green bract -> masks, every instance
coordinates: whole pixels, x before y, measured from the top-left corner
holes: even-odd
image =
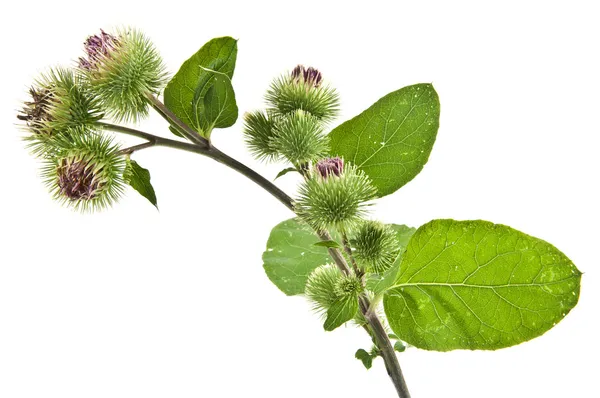
[[[312,302],[315,312],[324,314],[339,297],[336,288],[343,277],[338,268],[332,264],[328,264],[316,268],[309,276],[306,282],[305,293],[307,298]]]
[[[270,146],[289,161],[296,167],[300,167],[305,164],[311,163],[326,155],[328,151],[328,138],[324,133],[319,119],[308,113],[302,110],[297,110],[275,119],[273,135],[271,139]]]
[[[103,209],[113,204],[121,195],[123,191],[123,173],[125,165],[125,159],[117,146],[112,144],[111,139],[102,136],[94,132],[85,131],[81,128],[69,129],[53,140],[54,149],[53,156],[46,159],[42,171],[43,178],[55,199],[66,205],[85,212]]]
[[[25,137],[35,155],[46,156],[49,148],[48,144],[53,135],[61,133],[68,129],[77,127],[90,128],[102,117],[102,111],[98,100],[90,93],[88,88],[82,80],[80,75],[74,71],[66,68],[59,67],[51,69],[40,77],[29,91],[31,97],[30,101],[26,101],[18,118],[26,123],[26,129],[29,134]]]
[[[336,296],[340,298],[351,297],[357,297],[364,289],[361,280],[357,277],[353,275],[347,275],[339,279],[335,285],[334,289]]]
[[[358,170],[353,165],[346,165],[343,173],[339,176],[332,174],[325,178],[316,170],[312,170],[309,177],[302,184],[299,189],[299,197],[295,203],[295,210],[299,216],[316,230],[325,230],[330,228],[344,230],[349,230],[356,226],[366,214],[368,202],[375,197],[376,191],[369,179],[363,172]]]
[[[244,114],[244,129],[243,131],[246,143],[251,153],[258,159],[268,161],[275,160],[279,157],[279,153],[272,145],[274,134],[274,128],[273,118],[268,116],[264,111],[256,111]]]
[[[399,244],[394,231],[391,227],[375,221],[366,221],[360,225],[351,241],[354,247],[354,254],[359,263],[364,264],[367,271],[382,274],[391,266],[397,256],[399,248]]]
[[[166,76],[164,64],[158,52],[150,40],[142,33],[134,29],[120,29],[113,35],[102,31],[100,35],[90,36],[86,42],[86,49],[87,58],[80,58],[80,68],[86,77],[91,90],[99,99],[109,115],[117,121],[136,121],[148,115],[149,104],[146,95],[153,94],[158,94],[166,83]]]

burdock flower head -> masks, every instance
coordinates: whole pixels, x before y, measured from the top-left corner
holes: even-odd
[[[266,95],[266,99],[273,111],[281,115],[284,115],[300,109],[305,111],[324,122],[330,121],[337,116],[339,105],[339,100],[337,92],[334,89],[323,83],[322,73],[315,68],[298,65],[293,69],[291,73],[285,74],[274,81],[271,86]]]
[[[42,170],[44,179],[55,199],[69,206],[82,211],[98,210],[109,206],[119,198],[123,191],[123,173],[125,165],[125,158],[116,146],[112,144],[111,140],[94,132],[68,131],[55,139],[56,150],[53,157],[48,159]]]
[[[48,143],[52,136],[65,131],[70,128],[83,127],[92,127],[102,116],[100,105],[85,85],[80,76],[72,70],[60,67],[52,69],[40,77],[29,90],[30,100],[25,102],[21,112],[17,115],[18,119],[25,122],[25,130],[30,134],[24,138],[30,142],[30,146],[35,154],[40,155],[46,154],[48,147]]]
[[[349,231],[358,225],[366,214],[366,210],[370,200],[374,199],[376,195],[376,190],[366,174],[350,164],[345,164],[341,158],[329,158],[318,161],[310,175],[299,188],[299,198],[295,204],[295,209],[302,219],[318,230],[334,228],[344,231]]]
[[[329,140],[318,118],[305,111],[299,109],[288,114],[276,118],[273,127],[273,137],[271,138],[270,145],[278,153],[287,159],[296,167],[313,162],[326,155],[329,149]]]
[[[279,159],[280,155],[277,150],[273,147],[272,142],[274,135],[274,117],[262,111],[257,111],[244,114],[244,127],[243,132],[245,141],[253,155],[258,159],[266,161],[271,161]]]
[[[396,259],[400,246],[394,230],[388,225],[375,221],[365,221],[357,229],[351,241],[354,248],[354,255],[360,264],[365,267],[367,271],[382,274],[391,267]]]
[[[165,67],[161,58],[154,46],[141,32],[131,29],[117,31],[113,34],[101,30],[100,34],[91,36],[84,42],[85,57],[79,58],[79,69],[84,73],[93,93],[99,98],[110,116],[119,121],[135,121],[148,114],[148,102],[146,98],[148,94],[157,94],[162,88],[166,81]]]

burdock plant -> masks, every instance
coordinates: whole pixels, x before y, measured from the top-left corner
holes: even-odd
[[[286,295],[306,295],[328,332],[346,324],[364,329],[370,347],[358,349],[354,355],[368,369],[380,356],[400,398],[410,396],[397,358],[407,346],[428,350],[493,350],[512,346],[540,336],[565,317],[578,301],[581,273],[563,253],[547,242],[506,226],[480,220],[460,221],[439,218],[416,228],[374,220],[369,210],[376,199],[393,193],[414,178],[426,164],[438,131],[440,108],[438,97],[431,84],[416,84],[391,92],[357,116],[332,129],[328,126],[338,114],[339,97],[320,70],[300,65],[276,78],[266,92],[266,108],[245,113],[243,134],[250,151],[259,160],[278,163],[284,167],[277,177],[295,171],[301,180],[297,194],[291,198],[269,180],[217,149],[210,140],[213,130],[232,126],[239,116],[232,81],[237,53],[237,42],[229,37],[216,38],[205,44],[169,80],[158,52],[146,36],[134,29],[120,29],[113,32],[103,31],[86,39],[83,52],[74,68],[53,68],[33,83],[19,115],[28,147],[43,162],[42,176],[54,198],[79,211],[96,211],[115,204],[128,184],[156,206],[156,197],[148,171],[131,158],[138,152],[157,145],[204,155],[235,170],[262,187],[296,215],[272,228],[263,257],[264,268],[271,281]],[[156,136],[122,124],[141,120],[152,109],[169,122],[173,137]],[[127,134],[143,139],[142,143],[122,149],[112,134]]]

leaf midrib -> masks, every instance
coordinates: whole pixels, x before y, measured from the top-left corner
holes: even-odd
[[[573,274],[566,278],[545,283],[522,283],[494,285],[467,284],[460,282],[447,283],[433,282],[425,282],[401,283],[393,285],[386,289],[385,291],[398,288],[427,286],[450,287],[448,288],[459,287],[484,288],[489,289],[516,287],[538,287],[549,286],[565,282],[573,278],[581,276],[577,274]]]

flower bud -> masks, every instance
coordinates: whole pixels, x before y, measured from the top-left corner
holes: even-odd
[[[97,95],[110,116],[118,121],[135,121],[147,115],[149,106],[146,95],[159,93],[166,82],[166,76],[164,64],[158,52],[148,38],[139,31],[131,29],[118,31],[114,34],[105,33],[102,29],[100,34],[91,36],[84,42],[85,57],[79,58],[79,67],[86,77],[93,93]]]
[[[272,147],[272,140],[274,136],[273,125],[273,118],[261,111],[244,114],[244,127],[243,132],[246,144],[247,144],[251,152],[256,158],[267,161],[276,160],[279,156],[277,150]]]
[[[119,198],[123,191],[123,173],[125,165],[125,159],[119,148],[113,145],[110,139],[103,137],[95,132],[88,132],[67,130],[54,139],[55,150],[52,157],[47,158],[42,172],[45,183],[49,188],[55,199],[73,208],[83,211],[98,210],[111,205]]]
[[[317,165],[311,172],[310,177],[305,180],[299,189],[299,197],[295,204],[295,210],[300,217],[315,229],[322,230],[333,228],[348,231],[354,228],[366,214],[366,210],[370,200],[375,199],[376,189],[364,172],[357,170],[354,165],[347,164],[343,166],[339,177],[333,172],[326,172],[324,177]],[[341,162],[333,161],[339,166]]]
[[[353,297],[357,297],[364,290],[360,279],[353,275],[349,275],[343,276],[336,282],[334,289],[335,294],[338,299],[343,299]]]
[[[364,221],[357,229],[352,237],[351,242],[354,248],[354,255],[360,265],[364,265],[367,271],[381,274],[391,267],[397,256],[400,245],[393,229],[389,226],[376,221]]]
[[[338,283],[343,276],[337,267],[332,264],[326,264],[315,269],[308,277],[305,289],[305,294],[313,306],[313,310],[318,313],[323,314],[327,311],[334,302],[338,300],[338,297],[336,293],[336,287]]]
[[[290,161],[296,167],[315,161],[325,155],[329,149],[328,145],[329,141],[323,130],[320,121],[311,114],[301,110],[297,110],[286,115],[278,117],[275,121],[273,135],[270,142],[271,147]]]
[[[285,115],[298,110],[302,110],[309,113],[318,119],[324,122],[328,122],[337,116],[339,108],[339,99],[335,90],[328,86],[322,84],[323,80],[321,72],[314,68],[300,65],[293,69],[292,74],[286,74],[273,81],[266,95],[266,99],[273,111],[280,115]]]

